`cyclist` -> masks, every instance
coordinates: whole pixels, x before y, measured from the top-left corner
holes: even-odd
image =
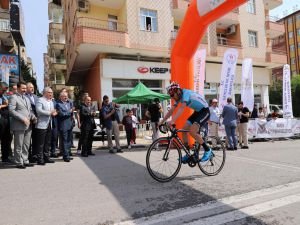
[[[208,104],[204,98],[204,97],[199,94],[187,89],[181,89],[179,85],[175,82],[173,82],[167,87],[167,91],[171,98],[175,100],[175,104],[171,108],[160,123],[163,123],[171,116],[180,101],[181,105],[175,114],[170,122],[168,122],[169,126],[173,125],[178,118],[180,117],[183,112],[185,107],[188,107],[194,110],[193,114],[189,117],[186,123],[182,129],[189,130],[190,135],[199,143],[202,145],[205,151],[200,161],[203,162],[209,160],[212,154],[211,149],[207,146],[202,137],[199,133],[199,129],[206,124],[210,117],[210,113],[209,109]],[[188,138],[187,133],[183,133],[183,141],[188,150],[189,149]],[[182,158],[182,163],[187,163],[189,156],[187,155]]]

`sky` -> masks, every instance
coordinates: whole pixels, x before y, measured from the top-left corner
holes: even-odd
[[[47,36],[49,28],[48,11],[48,0],[21,0],[21,1],[25,23],[25,43],[27,56],[32,58],[33,64],[33,68],[36,73],[37,79],[38,89],[42,92],[44,85],[44,72],[43,53],[47,53],[47,45],[48,43]]]
[[[43,89],[44,81],[44,72],[43,53],[46,53],[47,49],[47,36],[49,28],[48,11],[48,0],[21,0],[23,12],[25,23],[25,41],[27,56],[31,57],[33,62],[34,71],[36,72],[37,78],[38,87],[40,91]],[[292,13],[296,8],[300,11],[300,0],[283,0],[283,4],[275,9],[271,11],[271,15],[280,17],[284,16],[284,13]]]

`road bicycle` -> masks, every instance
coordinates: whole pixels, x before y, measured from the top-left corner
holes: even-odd
[[[189,132],[188,130],[176,129],[176,126],[169,127],[165,124],[159,125],[159,130],[163,133],[169,136],[159,138],[152,143],[147,151],[146,160],[147,169],[152,178],[160,182],[167,182],[176,177],[180,170],[182,162],[182,149],[188,155],[188,159],[186,163],[191,167],[198,165],[201,171],[208,176],[213,176],[218,174],[222,169],[225,163],[226,156],[225,145],[220,138],[212,136],[208,136],[206,126],[201,127],[199,131],[204,140],[212,150],[212,156],[208,161],[202,162],[200,160],[204,152],[203,147],[199,143],[195,142],[192,149],[188,150],[179,136],[178,133]]]

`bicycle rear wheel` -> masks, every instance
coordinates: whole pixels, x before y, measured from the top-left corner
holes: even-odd
[[[167,182],[175,178],[179,171],[181,167],[181,151],[178,145],[175,140],[167,137],[163,137],[154,141],[150,146],[147,152],[146,161],[147,169],[152,178],[160,182]]]
[[[217,144],[213,150],[212,148],[212,156],[209,161],[202,162],[198,161],[198,165],[200,169],[205,175],[209,176],[213,176],[218,174],[222,169],[225,163],[226,155],[226,151],[225,144],[219,139],[221,138],[213,137],[207,137],[207,144],[215,143]],[[200,147],[199,152],[199,159],[201,159],[203,155],[204,151],[203,147]]]

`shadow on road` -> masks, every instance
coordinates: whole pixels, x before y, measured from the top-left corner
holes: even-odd
[[[210,187],[200,180],[204,177],[199,170],[199,175],[184,176],[180,176],[168,183],[159,183],[151,178],[145,166],[145,160],[146,152],[126,152],[122,154],[110,154],[105,151],[97,151],[95,157],[81,158],[91,171],[98,177],[100,185],[105,185],[115,197],[121,207],[126,211],[129,216],[122,219],[137,219],[142,217],[146,217],[162,213],[169,211],[212,201],[216,201],[216,199],[184,183],[188,181],[190,183],[197,181],[200,187],[196,186],[201,190],[206,190]],[[252,217],[240,220],[241,223],[225,223],[228,224],[249,224],[249,220],[253,224],[266,224],[260,220]],[[222,212],[229,212],[235,210],[232,206],[226,205],[222,205]],[[213,211],[217,212],[219,210],[215,209]]]

